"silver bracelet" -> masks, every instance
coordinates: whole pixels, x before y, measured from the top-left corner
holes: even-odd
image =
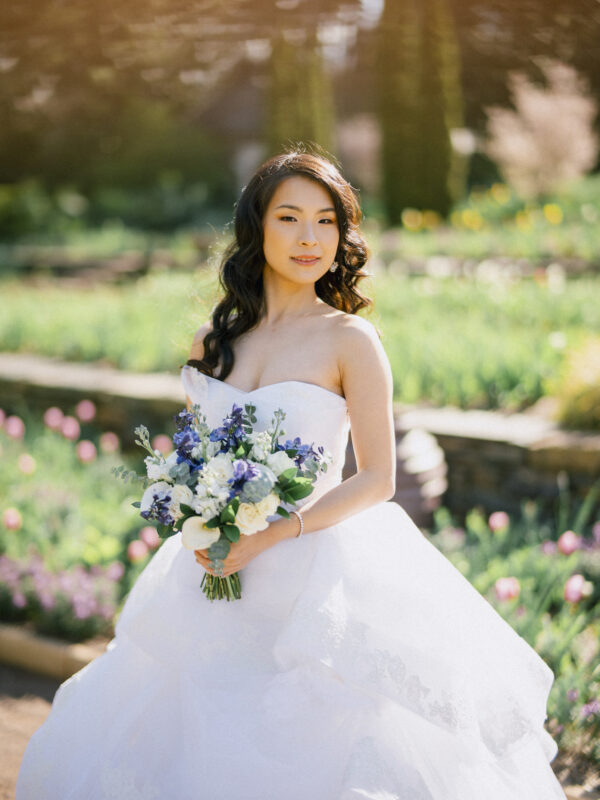
[[[296,538],[300,537],[304,530],[304,525],[302,516],[300,512],[298,511],[293,510],[291,513],[297,516],[298,519],[300,523],[300,529],[298,535],[297,533],[295,538]]]

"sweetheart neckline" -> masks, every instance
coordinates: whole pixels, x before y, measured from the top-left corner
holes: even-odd
[[[296,384],[311,387],[320,390],[337,399],[347,406],[346,398],[320,385],[306,381],[292,379],[288,380],[279,381],[261,386],[253,390],[244,390],[231,384],[227,383],[212,376],[207,375],[191,365],[184,365],[184,368],[189,368],[194,370],[205,378],[211,380],[215,383],[229,388],[234,391],[244,395],[251,395],[272,387],[289,384]]]

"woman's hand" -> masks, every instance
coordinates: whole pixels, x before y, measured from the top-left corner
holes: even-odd
[[[223,568],[222,577],[226,577],[244,568],[251,560],[265,550],[265,543],[264,538],[258,533],[251,535],[240,534],[240,538],[237,542],[231,543],[229,554],[223,563]],[[211,567],[211,561],[208,555],[208,548],[204,549],[195,550],[196,561],[204,567],[206,571],[213,575],[221,575]]]

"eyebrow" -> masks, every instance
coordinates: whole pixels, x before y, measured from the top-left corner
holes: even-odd
[[[275,210],[279,208],[287,208],[299,211],[303,211],[302,210],[301,208],[294,205],[284,204],[277,206]],[[327,208],[324,208],[319,210],[317,213],[322,213],[331,211],[335,212],[335,208],[331,207]]]

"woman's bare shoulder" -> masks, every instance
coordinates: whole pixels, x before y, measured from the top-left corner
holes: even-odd
[[[369,346],[380,342],[380,338],[379,333],[374,325],[368,320],[355,314],[351,314],[342,312],[338,312],[331,320],[337,335],[340,346],[345,348],[349,346],[356,345],[369,348]]]
[[[347,383],[357,376],[368,377],[375,382],[388,383],[390,375],[389,362],[381,341],[377,328],[368,320],[360,316],[349,314],[343,314],[337,321],[336,346],[339,367],[343,382]]]

